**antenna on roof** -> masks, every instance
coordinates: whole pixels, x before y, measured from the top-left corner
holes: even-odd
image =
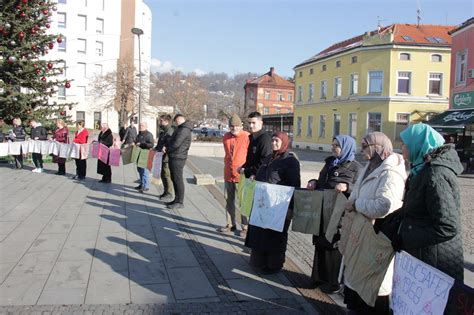
[[[421,15],[421,9],[420,2],[421,1],[417,0],[417,27],[421,26],[420,25],[420,22],[422,18]]]
[[[380,33],[383,27],[382,22],[383,21],[387,20],[385,19],[381,19],[381,17],[379,16],[377,16],[377,29],[378,33]]]

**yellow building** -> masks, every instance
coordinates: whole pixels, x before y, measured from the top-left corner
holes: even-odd
[[[383,131],[394,143],[394,147],[399,149],[399,133],[411,122],[426,120],[434,113],[442,112],[448,108],[450,73],[451,41],[448,31],[454,28],[450,26],[394,24],[378,31],[370,32],[335,44],[309,59],[295,66],[295,96],[293,146],[318,150],[329,151],[334,135],[345,134],[353,136],[359,145],[363,136],[372,131]]]

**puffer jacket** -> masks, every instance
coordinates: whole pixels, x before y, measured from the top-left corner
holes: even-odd
[[[187,159],[188,153],[191,143],[192,138],[191,134],[193,127],[192,121],[186,121],[178,126],[170,139],[166,148],[166,152],[170,159],[174,158],[175,159]]]
[[[373,220],[384,217],[401,207],[403,203],[403,198],[405,182],[407,177],[404,160],[402,156],[396,153],[392,153],[375,169],[365,178],[363,178],[369,164],[368,164],[360,171],[359,176],[352,190],[349,200],[355,200],[355,205],[356,211]],[[391,293],[393,273],[393,260],[392,260],[379,290],[379,295],[385,296]],[[350,283],[344,283],[349,287],[351,287]]]
[[[139,142],[139,147],[142,149],[151,149],[154,145],[154,141],[152,133],[147,130],[143,131],[140,131],[135,139],[135,143],[138,144]]]

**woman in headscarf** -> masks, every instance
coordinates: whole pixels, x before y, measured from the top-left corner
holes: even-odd
[[[251,249],[250,264],[259,269],[263,273],[268,274],[277,273],[282,269],[285,259],[285,255],[287,244],[288,232],[288,228],[291,221],[292,205],[291,201],[282,232],[262,228],[249,224],[245,245]],[[293,154],[288,151],[289,145],[289,139],[287,134],[283,132],[276,132],[272,138],[272,147],[273,153],[264,160],[256,175],[255,180],[268,183],[287,186],[291,186],[296,188],[300,188],[300,165],[298,160]]]
[[[56,130],[54,131],[52,140],[55,141],[62,143],[69,143],[69,131],[67,127],[62,119],[58,119],[56,122]],[[54,174],[59,175],[65,175],[66,173],[66,158],[63,158],[56,155],[53,155],[53,162],[58,164],[58,171]]]
[[[325,159],[325,164],[319,175],[319,179],[313,179],[308,182],[307,189],[332,189],[349,197],[352,187],[356,180],[359,169],[362,166],[355,160],[356,144],[355,140],[351,137],[346,135],[339,135],[334,138],[331,146],[332,156]],[[336,248],[337,236],[330,243],[325,237],[323,231],[323,219],[321,219],[320,226],[320,236],[313,235],[313,242],[315,249],[311,278],[315,285],[321,286],[320,289],[326,293],[335,293],[339,291],[340,287],[338,278],[341,260],[342,256]]]
[[[99,134],[98,138],[98,142],[110,148],[114,143],[114,140],[113,135],[107,123],[102,123],[101,126],[101,131]],[[97,161],[97,173],[102,175],[102,179],[98,182],[105,183],[110,183],[112,174],[110,165],[101,161],[99,158]]]
[[[459,281],[464,281],[464,265],[460,218],[460,191],[457,176],[464,170],[452,143],[444,145],[444,138],[429,125],[419,123],[411,126],[401,132],[403,158],[410,163],[410,172],[406,188],[403,207],[387,218],[381,228],[392,240],[392,245],[396,251],[404,250],[413,256],[438,269]]]
[[[394,153],[392,144],[389,138],[384,134],[380,132],[372,132],[363,138],[361,146],[364,159],[368,161],[367,165],[361,171],[347,203],[345,207],[347,212],[356,211],[366,217],[372,223],[398,209],[402,206],[405,181],[407,177],[405,165],[403,158],[400,154]],[[376,314],[378,315],[389,314],[389,296],[391,292],[393,272],[393,260],[389,266],[379,290],[377,299],[374,308],[364,302],[357,292],[357,288],[353,287],[348,279],[352,278],[349,273],[355,270],[344,269],[344,301],[347,305],[348,309],[358,314]],[[363,242],[366,240],[362,239],[359,241]]]

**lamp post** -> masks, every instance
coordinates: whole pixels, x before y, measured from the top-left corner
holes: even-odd
[[[139,85],[138,112],[138,125],[140,125],[141,121],[141,108],[142,88],[142,82],[141,63],[141,54],[140,35],[144,34],[143,30],[139,28],[135,28],[130,29],[133,34],[138,36],[138,48],[139,54],[138,58],[139,62]]]

